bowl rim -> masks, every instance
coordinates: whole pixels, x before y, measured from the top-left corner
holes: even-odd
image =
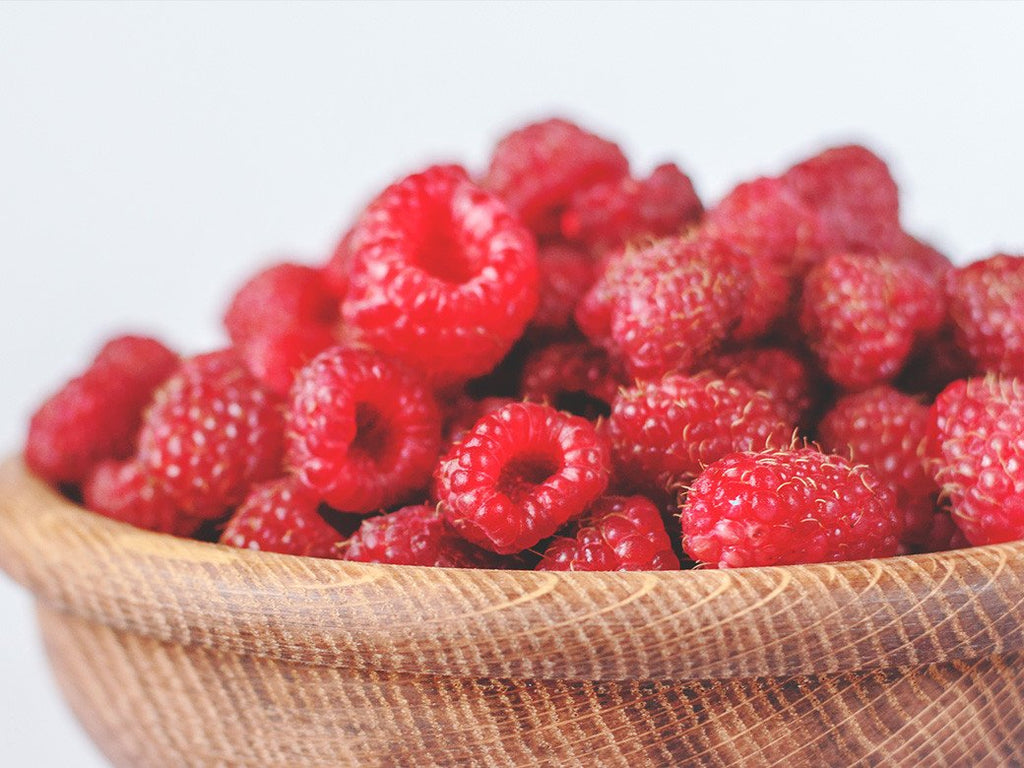
[[[595,680],[706,679],[830,674],[843,671],[952,662],[1024,651],[1024,541],[884,559],[823,564],[667,572],[554,572],[459,569],[358,563],[257,552],[150,532],[102,517],[67,500],[29,472],[18,455],[0,463],[0,567],[48,607],[122,631],[183,645],[194,645],[300,663],[395,674]]]

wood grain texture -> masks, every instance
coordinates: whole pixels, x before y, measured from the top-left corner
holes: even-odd
[[[36,594],[43,634],[57,676],[75,712],[117,766],[497,766],[784,765],[1024,766],[1024,620],[1024,544],[1015,543],[937,554],[844,564],[650,574],[465,571],[346,563],[254,553],[143,532],[87,513],[50,492],[13,459],[0,467],[0,566]]]

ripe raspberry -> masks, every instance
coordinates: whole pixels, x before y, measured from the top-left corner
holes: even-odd
[[[559,571],[617,571],[678,570],[680,566],[658,509],[651,501],[641,496],[606,496],[597,500],[570,532],[571,536],[560,536],[550,543],[536,570]]]
[[[201,518],[218,517],[244,499],[252,483],[264,481],[280,475],[284,425],[279,400],[259,384],[232,350],[199,355],[188,360],[156,391],[153,403],[146,413],[139,437],[138,457],[145,470],[184,513]]]
[[[557,409],[590,419],[609,415],[612,402],[616,397],[622,378],[604,350],[582,342],[574,343],[554,343],[537,350],[528,357],[523,368],[521,390],[523,399],[550,404]]]
[[[893,253],[898,260],[908,262],[914,265],[932,281],[941,282],[947,273],[955,267],[949,258],[930,245],[904,232]]]
[[[286,477],[254,486],[242,504],[231,517],[220,538],[220,543],[241,548],[294,555],[325,558],[337,558],[341,556],[344,537],[319,515],[320,501],[317,495],[293,477]]]
[[[444,416],[443,427],[443,442],[448,447],[461,440],[464,435],[484,416],[516,401],[511,398],[503,397],[486,397],[479,399],[475,399],[463,393],[449,405]]]
[[[1024,377],[1024,256],[997,255],[948,273],[945,288],[957,343],[973,361],[977,372],[998,373],[1009,376]]]
[[[253,339],[297,329],[304,330],[310,328],[330,330],[337,324],[339,315],[338,298],[327,289],[323,270],[295,263],[277,263],[261,271],[247,281],[235,294],[224,317],[224,324],[233,343],[241,346]]]
[[[324,285],[329,292],[339,300],[343,299],[347,293],[351,266],[353,230],[349,229],[341,238],[323,270]]]
[[[355,226],[352,236],[350,285],[342,307],[344,316],[367,344],[423,372],[438,386],[456,383],[490,371],[512,347],[536,309],[538,298],[538,278],[535,248],[532,238],[498,199],[471,183],[461,168],[438,165],[391,186],[373,202]]]
[[[925,535],[917,545],[911,548],[911,552],[940,552],[964,548],[971,545],[952,517],[948,510],[940,510],[935,513]]]
[[[746,258],[724,242],[702,237],[663,240],[643,249],[627,253],[615,277],[611,322],[612,339],[630,374],[642,378],[653,378],[674,370],[687,371],[705,354],[721,343],[740,320],[749,283]]]
[[[260,383],[272,392],[283,397],[289,393],[297,373],[318,354],[327,348],[336,344],[335,335],[330,329],[320,326],[307,326],[254,337],[241,346],[238,350],[248,368]]]
[[[818,436],[823,449],[869,467],[895,494],[898,509],[904,514],[903,542],[910,546],[920,545],[926,539],[934,518],[938,488],[925,466],[924,455],[929,409],[914,398],[886,386],[880,386],[840,398],[819,424]]]
[[[688,482],[710,464],[730,452],[762,449],[771,444],[789,443],[794,427],[779,416],[779,407],[767,392],[759,391],[739,380],[725,381],[707,373],[690,376],[670,374],[659,381],[640,383],[631,388],[622,390],[616,399],[608,423],[608,431],[617,476],[627,481],[635,488],[647,490],[666,490]]]
[[[144,337],[122,336],[107,343],[82,375],[70,381],[41,405],[32,417],[25,447],[25,462],[40,477],[54,484],[76,484],[82,482],[99,462],[108,459],[126,459],[133,453],[144,410],[157,386],[178,366],[178,357],[156,340]]]
[[[132,459],[127,461],[107,460],[100,463],[94,468],[83,486],[83,499],[86,507],[107,517],[145,529],[180,536],[191,536],[203,522],[202,518],[191,516],[181,512],[173,501],[164,494],[158,485],[137,460]]]
[[[593,251],[603,251],[623,244],[639,237],[661,237],[679,234],[702,217],[703,207],[688,176],[674,164],[668,163],[657,167],[647,179],[639,180],[628,177],[593,185],[574,194],[561,218],[561,232],[568,240],[580,242]]]
[[[617,145],[588,132],[568,121],[555,118],[521,127],[501,139],[494,150],[483,186],[505,200],[525,225],[539,238],[559,235],[561,214],[575,193],[600,183],[617,181],[628,174],[628,160]]]
[[[345,553],[345,559],[350,561],[459,568],[499,568],[502,560],[493,553],[478,547],[459,537],[446,523],[443,515],[436,507],[428,505],[408,506],[391,513],[367,518],[349,540]]]
[[[539,285],[539,301],[536,313],[530,323],[531,330],[554,333],[564,333],[570,330],[576,305],[593,283],[597,275],[597,266],[588,254],[572,246],[557,243],[541,246],[538,251]]]
[[[733,352],[715,354],[704,361],[707,370],[728,382],[741,381],[756,390],[762,390],[770,394],[777,406],[780,416],[786,424],[799,425],[812,404],[812,378],[807,366],[797,355],[780,347],[749,347]]]
[[[928,431],[930,464],[933,476],[951,502],[951,512],[957,524],[972,545],[982,545],[1024,538],[1024,384],[1020,379],[989,377],[955,381],[939,395],[931,409]]]
[[[577,302],[574,314],[576,325],[594,345],[610,348],[614,346],[611,340],[611,329],[613,306],[618,294],[619,286],[624,280],[626,268],[629,262],[626,256],[637,249],[638,245],[630,244],[625,246],[605,252],[598,263],[595,272],[595,278],[591,286]]]
[[[440,414],[432,393],[421,376],[395,362],[370,351],[332,347],[315,358],[296,378],[289,416],[288,464],[308,487],[317,491],[330,506],[349,512],[367,512],[400,503],[411,497],[424,494],[440,449]]]
[[[805,279],[799,321],[810,346],[831,379],[844,388],[855,390],[892,380],[901,369],[919,335],[934,332],[942,322],[943,303],[940,290],[914,267],[883,256],[836,253],[812,269]]]
[[[869,150],[856,144],[829,149],[792,167],[781,177],[820,218],[823,234],[831,250],[841,250],[861,252],[893,252],[903,236],[899,221],[898,189],[885,162]]]
[[[866,467],[854,465],[840,457],[808,448],[732,453],[708,467],[693,483],[681,508],[683,547],[690,556],[712,568],[725,568],[821,562],[892,556],[897,553],[902,522],[892,492]]]
[[[607,444],[599,437],[589,422],[542,405],[516,402],[482,418],[468,435],[443,458],[437,471],[440,498],[447,520],[461,536],[476,544],[501,554],[511,554],[530,548],[584,511],[607,487],[610,463]]]
[[[917,340],[895,384],[900,390],[914,394],[922,394],[932,399],[947,386],[957,379],[966,378],[971,375],[973,365],[967,355],[955,342],[952,322],[947,316],[940,327],[934,332],[920,336]]]

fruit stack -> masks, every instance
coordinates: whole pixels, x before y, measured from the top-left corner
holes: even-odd
[[[224,316],[229,346],[183,359],[155,339],[127,335],[107,342],[88,369],[45,402],[32,418],[24,458],[35,473],[97,513],[160,532],[285,554],[409,565],[562,570],[639,570],[759,566],[882,557],[1024,538],[1024,256],[996,255],[961,268],[901,228],[897,185],[883,160],[861,145],[830,148],[775,175],[745,181],[707,209],[678,165],[667,163],[638,178],[618,145],[563,119],[550,119],[517,129],[498,142],[486,171],[476,176],[459,165],[436,165],[395,182],[368,204],[323,264],[278,263],[259,271],[237,291]]]

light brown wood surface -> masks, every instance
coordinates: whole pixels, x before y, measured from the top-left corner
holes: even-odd
[[[1024,766],[1024,544],[1014,543],[939,554],[840,564],[672,573],[545,573],[455,570],[348,563],[256,553],[148,533],[93,515],[63,500],[10,460],[0,468],[0,566],[35,594],[44,639],[58,680],[79,719],[117,766],[605,766],[826,766]]]

